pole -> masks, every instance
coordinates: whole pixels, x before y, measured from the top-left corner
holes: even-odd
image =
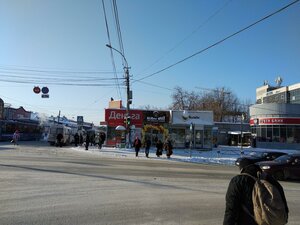
[[[125,114],[126,120],[126,132],[125,137],[129,140],[126,140],[126,143],[127,147],[131,147],[131,139],[130,124],[128,124],[128,118],[130,122],[131,121],[130,114],[130,106],[131,102],[130,89],[129,70],[128,63],[125,57],[122,52],[121,52],[110,45],[108,44],[106,44],[107,47],[119,53],[123,58],[126,64],[124,68],[125,72],[126,86],[126,93],[127,97],[126,108],[126,116]]]
[[[242,113],[241,118],[241,147],[240,151],[241,155],[244,153],[243,150],[243,122],[244,116]]]

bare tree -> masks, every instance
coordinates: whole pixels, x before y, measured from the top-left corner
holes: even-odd
[[[208,110],[214,112],[214,120],[219,122],[224,121],[230,121],[235,122],[237,117],[244,113],[248,112],[248,108],[243,106],[246,104],[240,104],[240,101],[232,91],[228,88],[222,87],[209,90],[207,89],[204,91],[197,93],[193,91],[189,92],[184,90],[180,87],[176,87],[172,96],[173,101],[172,104],[171,109],[175,109],[202,110]]]

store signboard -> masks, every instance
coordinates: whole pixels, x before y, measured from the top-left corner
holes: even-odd
[[[143,111],[144,118],[144,122],[147,124],[158,124],[169,123],[170,117],[170,112],[168,111],[161,111],[155,110],[157,111]]]
[[[124,109],[105,109],[105,120],[108,126],[115,127],[119,125],[123,125],[126,117],[126,110]],[[141,127],[143,123],[143,112],[140,110],[130,110],[130,117],[131,125],[134,125],[138,127]]]
[[[189,125],[192,123],[196,125],[212,125],[214,124],[213,119],[213,112],[211,111],[188,111],[184,110],[186,111],[171,111],[172,124],[175,125]]]
[[[250,119],[250,124],[251,126],[258,125],[300,125],[300,118],[285,118],[275,117],[273,118],[256,118]]]

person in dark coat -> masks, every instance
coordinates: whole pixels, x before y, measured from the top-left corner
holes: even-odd
[[[156,153],[157,157],[160,157],[162,155],[163,149],[163,144],[161,140],[158,140],[156,144]]]
[[[171,140],[168,138],[165,142],[164,147],[166,151],[167,158],[171,158],[170,157],[173,153],[173,146]]]
[[[57,134],[57,138],[56,136],[57,142],[57,146],[58,146],[62,147],[63,143],[62,141],[63,137],[63,135],[64,134],[61,133]]]
[[[79,142],[79,136],[77,132],[74,136],[75,147],[77,147]]]
[[[105,133],[101,132],[99,135],[99,149],[101,149],[103,144],[104,144],[104,142],[106,138],[106,137]]]
[[[141,142],[139,138],[137,136],[134,142],[134,146],[136,154],[136,158],[137,157],[141,147]]]
[[[257,225],[252,215],[254,215],[252,199],[252,191],[254,186],[255,180],[247,175],[237,175],[232,178],[229,184],[226,195],[226,206],[224,218],[223,225]],[[261,172],[259,166],[254,164],[248,159],[245,158],[240,162],[239,166],[241,173],[246,173],[252,176],[257,177],[257,172]],[[285,207],[287,212],[289,211],[283,189],[279,183],[275,179],[270,176],[267,176],[266,179],[278,188],[285,203]],[[243,206],[247,208],[248,212],[242,207]]]
[[[88,149],[90,142],[90,138],[88,134],[86,134],[85,145],[85,150],[89,150]]]
[[[149,150],[150,152],[151,143],[150,139],[146,139],[145,144],[145,154],[148,159],[149,157]]]

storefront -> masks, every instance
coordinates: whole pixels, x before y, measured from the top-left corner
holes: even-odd
[[[124,109],[105,109],[105,122],[107,126],[107,138],[106,145],[109,146],[116,146],[119,144],[124,142],[126,138],[125,136],[126,132],[125,129],[117,129],[121,127],[125,128],[126,126],[124,121],[125,119],[126,114],[126,110]],[[141,137],[143,122],[143,111],[139,110],[130,110],[130,115],[131,121],[130,119],[131,142],[131,144],[136,136]]]
[[[267,148],[288,149],[300,149],[300,104],[283,104],[272,103],[268,104],[254,105],[250,107],[250,117],[251,115],[250,123],[253,140],[257,147]]]
[[[170,112],[171,111],[158,111],[156,110],[152,111],[148,110],[150,111],[143,111],[143,116],[144,120],[143,123],[142,136],[143,140],[148,139],[150,140],[153,146],[155,146],[156,142],[160,139],[163,143],[168,136],[169,132]]]
[[[214,126],[213,117],[213,112],[211,111],[179,111],[171,111],[171,123],[169,129],[169,134],[174,144],[174,148],[186,148],[209,149],[213,148],[212,140],[213,124]]]

